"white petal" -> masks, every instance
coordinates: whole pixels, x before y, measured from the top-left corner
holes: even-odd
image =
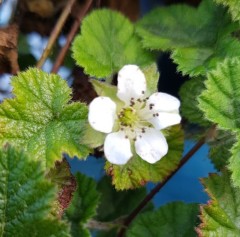
[[[106,158],[110,163],[118,165],[123,165],[127,163],[128,161],[132,156],[130,140],[126,138],[124,132],[120,132],[122,131],[119,132],[108,134],[105,140],[104,145],[104,151]]]
[[[153,117],[148,120],[151,124],[152,123],[155,128],[156,129],[160,130],[168,127],[174,125],[179,124],[181,120],[181,117],[177,112],[175,113],[160,112],[159,111],[158,116]]]
[[[89,110],[88,119],[91,126],[96,130],[105,133],[109,133],[111,132],[114,125],[114,123],[116,115],[116,105],[110,98],[106,97],[97,97],[91,102],[89,106]]]
[[[118,76],[118,89],[117,96],[123,101],[127,104],[130,102],[131,98],[137,99],[143,97],[146,90],[146,81],[145,77],[143,73],[138,66],[134,65],[126,65],[119,71]]]
[[[180,102],[177,98],[166,93],[162,93],[159,92],[152,94],[149,98],[146,105],[147,106],[149,107],[153,103],[152,110],[157,112],[161,111],[166,112],[174,111],[178,111],[178,110],[180,106]]]
[[[168,145],[165,138],[161,132],[154,129],[148,129],[147,128],[146,133],[143,133],[141,138],[137,138],[135,145],[136,153],[144,160],[152,164],[158,161],[164,156],[167,154],[168,150]]]

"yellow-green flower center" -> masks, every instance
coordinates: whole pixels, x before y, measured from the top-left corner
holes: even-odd
[[[138,121],[138,117],[135,110],[131,107],[126,107],[128,108],[123,108],[119,114],[118,117],[121,125],[123,126],[127,126],[131,127]]]

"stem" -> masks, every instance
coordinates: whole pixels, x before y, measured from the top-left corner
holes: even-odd
[[[69,48],[73,39],[75,35],[78,30],[81,23],[82,19],[85,15],[89,8],[92,3],[92,0],[88,0],[85,5],[84,8],[80,11],[79,15],[75,20],[71,29],[68,35],[66,40],[66,44],[64,46],[61,50],[57,57],[57,58],[51,72],[56,74],[62,64]]]
[[[126,229],[130,224],[133,220],[142,210],[148,203],[165,185],[185,164],[204,144],[206,140],[213,131],[214,130],[216,129],[215,125],[208,130],[207,134],[200,139],[194,146],[181,160],[177,168],[166,177],[162,182],[155,186],[151,191],[142,201],[128,216],[125,220],[124,223],[124,228],[121,228],[118,234],[118,237],[123,237],[125,233]]]
[[[36,66],[37,68],[41,68],[46,60],[52,49],[54,45],[56,40],[60,33],[71,11],[72,7],[76,0],[69,0],[62,13],[57,23],[54,28],[48,41],[48,43],[41,56]]]
[[[96,7],[99,8],[101,7],[101,0],[96,0]]]
[[[112,229],[123,225],[123,218],[119,218],[115,220],[110,222],[103,222],[91,219],[92,220],[90,220],[84,225],[86,228],[98,230],[106,230],[104,231],[110,230]]]

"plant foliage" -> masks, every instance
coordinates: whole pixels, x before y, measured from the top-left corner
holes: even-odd
[[[167,139],[168,144],[169,148],[169,152],[159,161],[154,164],[147,163],[146,161],[142,160],[139,156],[135,155],[127,164],[122,166],[114,165],[106,161],[105,169],[108,174],[112,177],[112,182],[117,190],[131,189],[143,186],[149,181],[154,182],[160,182],[171,172],[176,169],[182,154],[183,148],[183,134],[180,126],[174,126],[169,129]]]
[[[202,223],[198,227],[197,231],[199,235],[204,237],[211,236],[240,236],[239,221],[239,202],[240,204],[239,196],[240,192],[239,188],[233,187],[230,176],[229,172],[225,171],[221,175],[213,174],[207,178],[201,179],[211,199],[211,201],[207,204],[201,206],[201,213],[200,217]]]
[[[12,79],[13,93],[15,97],[10,99],[6,99],[0,106],[0,144],[3,145],[8,142],[25,150],[29,156],[35,159],[42,160],[42,164],[46,167],[52,167],[55,161],[61,159],[62,152],[68,153],[71,156],[77,155],[79,157],[84,157],[88,155],[88,151],[87,147],[81,144],[81,140],[86,122],[88,109],[84,104],[76,102],[69,104],[71,91],[66,82],[57,75],[46,73],[37,69],[32,68],[27,71],[19,74]]]
[[[208,70],[216,65],[217,62],[222,60],[226,57],[232,57],[240,54],[240,45],[238,41],[232,37],[230,33],[237,29],[237,25],[232,23],[224,8],[220,6],[216,6],[212,0],[204,0],[197,9],[186,5],[176,5],[155,9],[140,20],[137,25],[137,31],[142,39],[144,47],[151,49],[167,51],[172,51],[172,57],[174,62],[178,64],[178,68],[183,74],[187,74],[191,76],[201,75],[205,75]]]
[[[73,56],[78,65],[82,66],[87,74],[98,77],[98,78],[111,76],[112,74],[117,72],[121,67],[127,64],[135,64],[144,66],[152,62],[152,55],[141,47],[141,46],[139,37],[135,34],[134,26],[129,20],[119,13],[111,10],[104,9],[102,10],[96,10],[84,19],[81,29],[81,34],[77,36],[73,43]]]
[[[239,21],[240,19],[240,10],[239,1],[237,0],[215,0],[215,2],[223,5],[229,8],[229,11],[232,16],[232,19],[236,21]]]
[[[69,231],[66,224],[53,216],[53,208],[56,197],[56,189],[44,176],[44,170],[40,167],[39,162],[31,160],[25,153],[17,151],[17,150],[11,147],[7,147],[0,150],[0,165],[1,175],[0,182],[1,180],[0,193],[0,236],[5,237],[19,236],[20,237],[31,236],[42,237],[44,236],[49,237],[53,236],[60,237],[69,237]]]
[[[197,204],[185,204],[181,202],[173,202],[162,207],[155,211],[151,212],[147,212],[140,215],[138,217],[134,222],[130,228],[127,233],[127,237],[161,237],[170,236],[174,237],[181,236],[191,237],[195,237],[196,235],[194,228],[197,223],[198,219],[198,214],[199,212]],[[181,218],[178,217],[181,216]]]
[[[77,189],[74,195],[71,203],[69,207],[66,212],[67,219],[68,219],[71,224],[71,233],[73,237],[84,236],[91,236],[90,233],[87,228],[85,228],[84,224],[86,224],[89,219],[95,215],[99,200],[99,194],[96,189],[96,184],[94,180],[83,175],[84,174],[77,173],[76,176],[77,185]]]

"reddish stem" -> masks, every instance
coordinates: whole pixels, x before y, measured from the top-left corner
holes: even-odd
[[[205,142],[205,136],[201,138],[194,146],[181,160],[177,168],[166,177],[162,182],[155,186],[151,191],[142,201],[128,216],[123,223],[124,227],[120,229],[119,234],[118,232],[118,237],[123,237],[126,231],[126,229],[131,223],[135,218],[149,202],[165,185],[181,168],[181,167],[185,165],[190,158],[202,147]]]
[[[86,14],[86,13],[90,7],[92,3],[92,0],[88,0],[85,5],[83,9],[81,9],[81,10],[78,17],[76,18],[70,31],[68,35],[66,40],[66,44],[64,46],[61,50],[57,57],[57,58],[51,72],[53,73],[57,73],[59,69],[63,62],[69,48],[74,37],[79,29],[79,27],[83,18]]]

